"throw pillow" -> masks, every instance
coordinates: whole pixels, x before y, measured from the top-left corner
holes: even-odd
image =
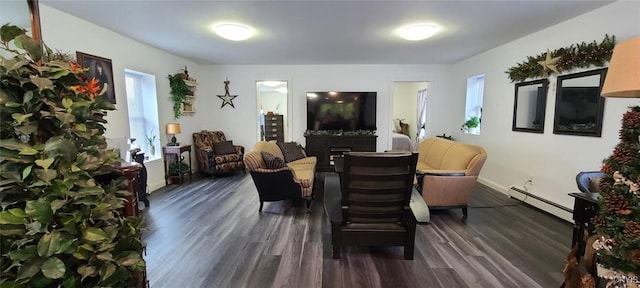
[[[261,153],[266,166],[269,169],[278,169],[286,167],[284,160],[278,157],[277,157],[270,153],[263,151]]]
[[[599,193],[600,191],[600,177],[589,177],[589,183],[588,187],[590,192],[593,193]]]
[[[298,144],[294,142],[278,142],[277,144],[280,148],[282,152],[284,157],[284,161],[287,163],[300,159],[305,158],[305,156]]]
[[[226,154],[233,154],[237,153],[233,145],[232,141],[221,141],[223,142],[213,143],[214,147],[215,153],[219,155]]]

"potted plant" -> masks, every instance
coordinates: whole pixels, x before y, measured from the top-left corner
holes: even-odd
[[[471,116],[467,121],[463,123],[460,129],[463,132],[475,134],[476,129],[479,127],[480,123],[480,118],[477,116]]]
[[[149,146],[150,152],[151,155],[155,155],[155,143],[157,140],[157,136],[153,131],[153,129],[151,129],[149,133],[150,134],[145,135],[146,137],[147,142]]]
[[[144,270],[145,263],[142,257],[144,245],[140,238],[142,219],[138,217],[124,217],[121,212],[127,192],[122,186],[127,182],[123,177],[103,185],[95,178],[112,171],[117,158],[116,152],[108,152],[105,135],[105,113],[116,108],[99,94],[95,79],[86,79],[86,71],[70,55],[54,54],[48,48],[43,53],[42,44],[25,35],[25,30],[7,24],[0,28],[1,46],[12,54],[12,58],[0,57],[0,156],[0,229],[1,271],[2,287],[135,287],[140,273]],[[12,43],[18,48],[10,49]]]

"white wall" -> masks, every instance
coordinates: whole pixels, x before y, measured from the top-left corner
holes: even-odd
[[[529,177],[533,177],[533,186],[528,190],[533,194],[573,209],[573,199],[566,193],[577,192],[575,177],[579,171],[600,169],[602,160],[610,155],[614,146],[618,143],[618,132],[622,115],[630,105],[637,105],[638,101],[634,99],[606,99],[602,137],[593,137],[558,135],[553,134],[553,126],[556,84],[556,76],[550,77],[549,93],[547,99],[545,126],[544,134],[517,132],[511,131],[514,96],[514,83],[511,83],[504,71],[518,63],[525,61],[527,56],[541,54],[546,51],[568,46],[575,43],[596,41],[600,42],[606,34],[615,35],[618,42],[640,35],[640,1],[614,3],[465,60],[453,66],[451,84],[447,90],[452,99],[446,103],[449,111],[456,111],[450,115],[444,115],[451,125],[459,126],[464,119],[465,84],[467,77],[483,73],[486,75],[482,130],[480,137],[457,132],[455,138],[460,141],[474,143],[482,146],[488,151],[488,159],[481,172],[480,181],[501,191],[512,185],[521,187]],[[567,212],[558,216],[571,219]],[[576,71],[567,71],[562,74],[569,74]]]
[[[227,65],[225,66],[205,66],[203,74],[209,81],[200,85],[199,90],[210,91],[211,97],[199,97],[198,112],[193,116],[202,129],[223,130],[229,139],[250,149],[257,142],[256,94],[255,81],[262,79],[282,79],[288,81],[290,99],[287,114],[289,118],[291,130],[291,139],[299,143],[305,143],[304,132],[306,128],[306,91],[377,91],[377,120],[378,134],[377,148],[379,152],[391,148],[389,134],[393,126],[391,97],[394,81],[419,81],[430,82],[430,94],[435,99],[441,96],[435,103],[446,101],[445,84],[447,69],[442,65],[269,65]],[[227,77],[230,81],[230,94],[239,96],[234,99],[235,109],[228,106],[220,109],[221,100],[213,95],[225,93],[223,82]],[[206,113],[200,113],[204,107],[208,107]],[[434,119],[428,123],[437,123]],[[431,117],[437,117],[433,112]]]
[[[124,69],[131,69],[156,76],[160,130],[159,135],[163,146],[167,143],[165,132],[166,123],[173,122],[181,123],[183,134],[178,135],[180,143],[193,143],[190,132],[198,128],[188,116],[178,120],[173,120],[172,103],[169,98],[169,85],[167,75],[176,73],[187,64],[191,75],[197,78],[201,73],[197,64],[133,40],[42,4],[40,4],[40,9],[43,39],[47,45],[53,49],[75,55],[77,51],[111,59],[114,73],[114,85],[116,96],[116,111],[109,112],[106,118],[107,122],[105,137],[110,138],[129,137],[129,129],[124,74]],[[161,160],[145,162],[148,172],[148,184],[151,190],[164,186],[164,168]],[[195,101],[197,106],[201,97],[210,96],[199,92]],[[197,91],[208,91],[201,88]]]

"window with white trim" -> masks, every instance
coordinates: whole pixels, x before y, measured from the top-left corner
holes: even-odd
[[[138,145],[145,154],[145,161],[160,159],[160,136],[158,114],[158,108],[155,76],[133,70],[125,69],[125,79],[129,122],[130,136],[136,139],[135,144]]]
[[[485,75],[476,75],[478,76],[469,77],[467,80],[466,103],[465,108],[465,123],[468,123],[468,121],[477,122],[472,120],[477,120],[478,124],[477,127],[471,127],[467,129],[463,129],[464,132],[469,134],[480,135],[481,122],[482,116],[482,110],[484,89],[484,85]]]

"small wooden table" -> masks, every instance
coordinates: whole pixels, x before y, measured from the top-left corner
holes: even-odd
[[[574,200],[573,219],[574,221],[571,248],[576,244],[580,245],[576,257],[578,261],[584,253],[586,243],[584,239],[584,232],[593,217],[597,215],[598,211],[598,203],[599,193],[569,193],[569,195],[575,198]],[[589,225],[589,233],[592,234],[593,227]]]
[[[184,183],[184,176],[185,172],[189,172],[189,180],[192,181],[192,176],[191,169],[192,171],[191,156],[191,145],[184,145],[180,146],[167,146],[163,147],[164,164],[165,174],[165,184],[169,186],[169,179],[179,179],[180,183]],[[182,152],[188,152],[189,162],[189,171],[182,171],[182,167],[180,164],[181,160],[180,159]],[[169,175],[169,164],[170,166],[172,156],[170,155],[175,155],[176,161],[178,164],[178,175]]]

